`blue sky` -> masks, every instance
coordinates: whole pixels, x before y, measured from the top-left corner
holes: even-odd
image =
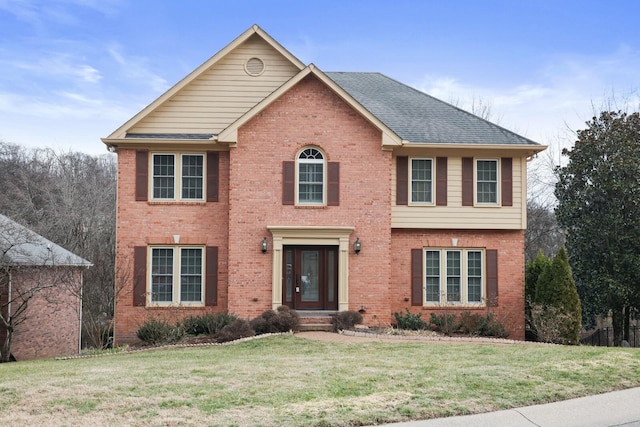
[[[490,119],[535,141],[554,147],[570,145],[573,140],[568,129],[581,129],[594,112],[606,108],[637,110],[640,103],[640,2],[632,0],[602,1],[497,0],[493,1],[431,0],[252,1],[74,0],[0,0],[0,141],[96,154],[107,152],[101,140],[253,24],[258,24],[304,63],[313,63],[324,71],[378,71],[462,108],[483,104],[491,107]]]

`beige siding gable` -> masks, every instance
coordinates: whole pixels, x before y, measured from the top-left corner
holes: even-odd
[[[238,46],[145,117],[127,132],[130,133],[217,134],[241,116],[292,77],[300,71],[296,65],[258,35],[253,35]],[[264,64],[264,71],[256,76],[248,74],[245,69],[245,65],[250,58],[260,58]]]

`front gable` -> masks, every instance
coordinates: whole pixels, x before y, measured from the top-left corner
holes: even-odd
[[[218,141],[233,144],[237,143],[238,137],[238,129],[292,89],[311,76],[321,83],[321,85],[331,91],[355,112],[381,132],[381,144],[384,149],[388,149],[402,145],[402,140],[386,125],[373,114],[359,103],[341,87],[332,80],[324,73],[312,64],[311,64],[264,99],[252,108],[218,135]]]
[[[305,66],[262,30],[257,26],[253,26],[239,37],[203,64],[102,141],[108,144],[126,142],[135,144],[147,139],[191,140],[196,139],[210,140],[289,79],[298,73]]]

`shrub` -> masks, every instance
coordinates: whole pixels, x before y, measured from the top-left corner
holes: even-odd
[[[506,338],[509,334],[503,324],[496,319],[493,313],[488,313],[484,316],[478,313],[472,313],[468,311],[460,313],[460,317],[458,322],[453,321],[453,326],[458,325],[460,332],[467,335],[476,336],[481,336],[502,338]],[[435,321],[444,321],[439,319]]]
[[[224,313],[215,313],[213,314],[208,314],[201,316],[191,316],[182,320],[181,324],[186,334],[193,335],[214,335],[227,325],[237,318],[235,315]]]
[[[531,309],[532,304],[534,304],[536,297],[536,288],[539,278],[545,270],[550,269],[554,260],[544,255],[542,251],[538,251],[536,258],[532,261],[526,262],[525,273],[525,339],[528,340],[533,341],[537,340],[537,334],[532,322]]]
[[[483,336],[501,338],[508,338],[509,333],[505,327],[502,323],[498,321],[492,313],[488,313],[484,319],[482,327],[480,331],[480,335]]]
[[[298,313],[286,306],[279,306],[276,311],[272,310],[267,310],[257,317],[251,320],[251,326],[256,334],[276,333],[294,331],[298,331],[300,322]]]
[[[406,330],[419,330],[428,329],[427,323],[421,317],[422,313],[412,314],[407,307],[406,310],[406,314],[402,314],[401,312],[394,312],[394,316],[396,320],[398,329]]]
[[[467,335],[481,335],[483,330],[486,326],[487,321],[487,317],[481,315],[477,313],[472,313],[468,311],[460,313],[460,328],[462,332]]]
[[[577,344],[579,340],[582,320],[581,305],[565,249],[561,248],[550,266],[546,266],[539,276],[536,285],[535,303],[531,308],[531,321],[534,327],[543,326],[555,317],[561,329],[554,327],[555,331],[549,335],[549,330],[537,331],[538,337],[547,336],[553,336],[554,342],[561,341],[566,344]],[[533,306],[537,306],[538,312],[534,315],[539,318],[534,319]],[[539,310],[550,310],[547,317]],[[554,336],[560,334],[562,336]]]
[[[457,320],[456,314],[444,314],[436,315],[435,313],[431,313],[430,320],[430,324],[433,325],[435,330],[440,332],[446,335],[452,335],[457,332],[460,328],[461,324]]]
[[[201,316],[189,316],[191,317],[184,318],[181,322],[184,332],[189,335],[200,335],[205,333],[203,324]]]
[[[359,312],[355,311],[341,311],[332,316],[332,323],[334,328],[334,332],[341,330],[349,330],[354,328],[356,324],[361,324],[363,320],[362,316]]]
[[[573,331],[575,320],[573,314],[563,312],[560,308],[553,306],[546,306],[538,304],[533,304],[531,308],[531,321],[536,331],[538,340],[543,342],[559,344],[576,344],[573,337]]]
[[[216,340],[219,342],[227,342],[237,340],[243,338],[250,337],[256,335],[250,324],[247,320],[243,319],[235,319],[235,320],[222,328],[216,335]]]
[[[296,331],[299,330],[300,319],[298,313],[286,306],[279,306],[277,309],[278,316],[278,320],[280,327],[280,332]]]
[[[149,318],[140,327],[137,332],[138,338],[144,342],[153,345],[169,343],[173,343],[181,339],[184,334],[183,328],[179,325],[172,326],[165,320],[154,318]]]
[[[215,314],[210,314],[203,316],[204,333],[208,335],[215,335],[223,328],[237,319],[236,315],[225,313],[219,313]]]

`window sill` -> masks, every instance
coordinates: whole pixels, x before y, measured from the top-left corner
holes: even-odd
[[[324,209],[328,206],[322,205],[295,205],[295,208],[298,209]]]
[[[501,208],[502,206],[501,204],[497,203],[477,203],[472,207],[481,208]]]
[[[203,200],[196,200],[194,201],[147,201],[148,206],[149,205],[164,205],[162,206],[171,205],[177,205],[200,206],[204,206],[208,203],[207,202]]]
[[[459,303],[455,304],[450,304],[446,305],[438,304],[430,305],[432,304],[425,304],[422,306],[422,310],[450,310],[454,309],[456,310],[460,309],[471,310],[483,310],[488,307],[484,304],[470,304]]]
[[[150,303],[152,304],[147,304],[145,308],[153,310],[157,310],[176,309],[180,310],[187,309],[204,309],[205,305],[202,303],[177,304],[169,303]]]

